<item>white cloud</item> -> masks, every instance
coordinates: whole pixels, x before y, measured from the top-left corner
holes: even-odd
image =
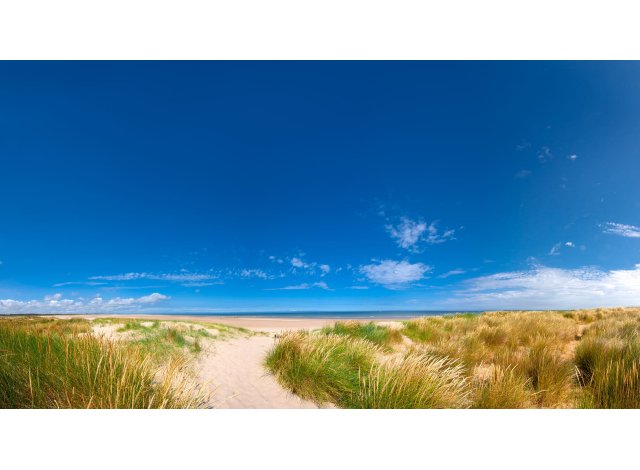
[[[279,264],[283,264],[284,262],[284,260],[275,256],[271,255],[270,257],[269,255],[269,260],[270,260]]]
[[[358,285],[354,285],[354,286],[349,287],[349,289],[358,290],[368,290],[369,288],[369,286]]]
[[[538,151],[537,155],[538,159],[543,163],[553,159],[554,155],[553,154],[548,146],[544,146]]]
[[[265,272],[259,269],[242,269],[240,272],[240,276],[246,278],[251,278],[253,277],[261,279],[268,279],[269,277]]]
[[[186,287],[204,287],[216,285],[221,285],[224,283],[221,281],[218,281],[214,282],[188,282],[180,284],[181,286]]]
[[[570,241],[568,241],[563,243],[561,242],[554,244],[549,252],[549,255],[554,256],[556,256],[560,254],[563,245],[564,246],[570,248],[575,248],[575,244]]]
[[[617,235],[629,238],[640,238],[640,227],[629,225],[611,222],[607,222],[601,226],[603,229],[603,233]]]
[[[467,288],[455,293],[454,297],[444,303],[457,308],[484,309],[555,309],[586,308],[600,306],[640,305],[640,264],[636,264],[634,269],[605,271],[591,267],[572,269],[551,268],[543,266],[536,266],[530,270],[506,272],[471,279],[463,283]]]
[[[429,224],[421,220],[412,220],[406,217],[402,217],[399,224],[395,225],[389,224],[385,225],[385,228],[392,238],[395,239],[398,246],[411,251],[417,251],[418,245],[421,241],[425,241],[430,244],[434,244],[441,243],[453,238],[455,230],[447,230],[441,233],[438,229],[436,220]]]
[[[152,293],[152,294],[145,296],[140,297],[136,299],[136,302],[143,303],[155,303],[155,302],[168,299],[168,296],[158,293]]]
[[[88,300],[83,298],[71,299],[64,299],[60,293],[45,296],[42,300],[31,300],[25,301],[9,299],[0,299],[0,313],[7,314],[50,313],[110,313],[123,309],[127,310],[138,309],[170,298],[160,293],[156,293],[136,298],[126,298],[118,297],[107,299],[106,300],[99,295]]]
[[[53,287],[61,287],[65,286],[78,285],[78,286],[82,285],[89,286],[94,286],[103,285],[106,283],[100,282],[89,282],[80,281],[76,282],[64,282],[53,284],[52,288]]]
[[[328,264],[323,264],[316,262],[308,262],[303,259],[304,253],[302,253],[295,257],[290,258],[289,261],[292,267],[291,272],[296,273],[301,272],[308,275],[316,275],[319,269],[321,277],[328,274],[331,268]]]
[[[278,288],[274,288],[266,289],[264,290],[307,290],[313,288],[318,288],[329,291],[332,290],[325,282],[321,281],[313,283],[305,283],[297,285],[287,286]]]
[[[459,269],[456,269],[449,271],[438,276],[440,278],[446,278],[451,276],[465,274],[466,272],[465,270]]]
[[[396,241],[399,246],[405,249],[412,249],[420,240],[422,236],[427,230],[427,224],[423,221],[414,221],[403,216],[400,223],[396,226],[388,224],[385,227],[388,232]]]
[[[570,161],[574,161],[578,159],[578,156],[576,154],[572,154],[568,156],[567,155],[567,159],[572,160]]]
[[[430,244],[436,244],[445,242],[453,238],[455,230],[451,229],[448,229],[443,232],[439,232],[437,226],[437,222],[433,221],[428,227],[428,231],[427,242]]]
[[[388,288],[396,289],[404,287],[413,282],[423,279],[426,272],[430,271],[432,268],[422,263],[418,263],[412,264],[407,261],[382,260],[375,264],[360,266],[360,272],[366,276],[370,281]]]
[[[212,274],[183,272],[177,273],[156,273],[134,272],[115,275],[97,276],[93,276],[88,279],[95,280],[120,281],[125,281],[145,279],[150,280],[160,280],[174,282],[203,281],[217,279],[217,276]]]
[[[304,262],[301,258],[295,257],[293,257],[290,262],[291,262],[291,265],[295,268],[308,268],[310,265]]]
[[[549,255],[554,256],[559,255],[560,253],[560,251],[561,243],[555,243],[549,252]]]

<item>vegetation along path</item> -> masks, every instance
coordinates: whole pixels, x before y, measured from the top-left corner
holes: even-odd
[[[224,341],[218,341],[212,344],[209,351],[200,357],[198,367],[200,381],[210,386],[213,390],[209,403],[209,407],[218,408],[318,408],[313,402],[302,400],[281,387],[271,375],[263,368],[263,362],[274,341],[273,333],[267,335],[257,335],[237,337]]]

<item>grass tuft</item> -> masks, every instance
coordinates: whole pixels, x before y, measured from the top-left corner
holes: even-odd
[[[383,350],[371,341],[328,333],[290,332],[280,337],[266,358],[265,365],[282,385],[301,397],[321,404],[332,403],[345,408],[442,408],[467,406],[468,393],[461,365],[447,359],[414,353],[384,361],[379,360]]]
[[[160,373],[151,358],[139,348],[115,343],[88,335],[62,335],[57,332],[45,331],[0,321],[0,408],[190,408],[200,406],[204,400],[186,378],[185,372],[186,362],[174,357]]]
[[[290,337],[282,337],[267,360],[267,366],[284,386],[306,398],[330,402],[343,407],[402,407],[551,408],[585,407],[594,408],[640,408],[640,309],[621,309],[617,308],[570,311],[517,311],[423,317],[404,322],[404,328],[392,330],[385,326],[373,323],[341,322],[321,330],[320,334],[308,334],[295,337],[295,348]],[[345,360],[346,352],[357,346],[368,353],[361,354],[366,360],[354,363]],[[328,341],[332,342],[330,351],[322,345]]]
[[[363,323],[355,321],[347,321],[343,322],[337,322],[330,326],[322,328],[321,332],[326,335],[332,334],[348,336],[348,337],[364,339],[380,346],[388,346],[402,342],[403,336],[400,330],[379,325],[372,322],[367,323]]]

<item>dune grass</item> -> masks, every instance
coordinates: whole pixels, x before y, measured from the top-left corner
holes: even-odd
[[[471,393],[474,397],[474,407],[485,409],[498,409],[505,408],[509,409],[524,408],[532,408],[535,404],[533,390],[530,379],[515,371],[513,367],[506,367],[494,365],[488,368],[488,373],[485,377],[477,378],[472,382],[474,387]]]
[[[337,403],[347,407],[350,403],[350,392],[358,388],[360,381],[360,371],[370,369],[374,361],[374,356],[380,350],[376,345],[363,339],[347,338],[332,334],[312,335],[306,332],[290,332],[282,335],[266,358],[265,365],[276,377],[281,384],[302,398],[314,401],[319,404]]]
[[[353,393],[353,407],[363,408],[404,409],[445,408],[467,408],[470,404],[470,392],[467,386],[467,380],[464,376],[464,369],[457,361],[425,354],[410,353],[404,356],[395,356],[386,361],[377,362],[367,371],[361,371],[361,384]]]
[[[343,322],[316,332],[288,334],[279,339],[264,364],[285,387],[305,398],[349,408],[456,408],[463,407],[486,408],[640,408],[640,309],[594,309],[575,311],[499,312],[416,318],[405,322],[400,329],[373,323]]]
[[[402,342],[403,336],[399,330],[379,325],[373,322],[363,323],[355,321],[347,321],[343,322],[336,322],[331,326],[324,327],[321,331],[324,334],[330,334],[343,335],[354,338],[362,338],[380,346],[387,347]]]
[[[411,354],[382,362],[376,358],[384,351],[373,342],[361,338],[332,334],[325,331],[320,334],[304,332],[292,332],[283,335],[266,358],[265,365],[282,385],[301,397],[321,404],[332,403],[345,408],[443,408],[464,406],[467,402],[467,394],[464,389],[465,381],[461,366],[452,361],[423,354]]]
[[[155,321],[127,318],[65,319],[37,316],[13,316],[0,319],[0,408],[42,408],[55,407],[78,408],[188,408],[202,406],[207,398],[194,384],[193,358],[204,350],[209,341],[222,340],[240,335],[252,334],[249,330],[216,324],[169,320]]]
[[[0,408],[191,408],[201,405],[204,399],[187,379],[185,372],[186,363],[184,358],[174,357],[160,368],[150,355],[138,347],[105,340],[89,334],[80,335],[75,331],[68,330],[71,324],[65,324],[57,328],[50,322],[11,319],[0,321]],[[83,326],[78,328],[83,333],[87,333],[87,329]]]
[[[123,318],[98,318],[92,321],[93,325],[97,327],[104,326],[111,326],[119,335],[119,339],[141,347],[152,355],[159,361],[165,361],[171,357],[186,354],[197,354],[203,351],[203,344],[208,341],[223,340],[239,336],[249,336],[255,333],[247,329],[214,323],[200,323],[191,321],[169,320],[147,320]]]
[[[486,386],[480,386],[477,390],[477,406],[484,406],[493,400],[486,394],[494,390],[499,396],[492,402],[495,408],[501,403],[506,407],[519,407],[513,405],[518,401],[527,406],[554,407],[573,407],[574,394],[572,388],[575,376],[569,353],[570,346],[578,334],[578,325],[574,319],[565,317],[561,312],[496,312],[482,315],[468,316],[426,317],[406,322],[405,333],[419,347],[441,356],[459,359],[465,365],[471,379],[478,380],[473,375],[480,365],[487,365],[497,371]],[[505,397],[510,388],[503,383],[504,380],[513,387],[513,397]]]
[[[640,316],[626,314],[610,318],[594,323],[586,332],[576,351],[576,362],[579,373],[579,378],[586,392],[581,405],[585,407],[600,408],[640,408]]]

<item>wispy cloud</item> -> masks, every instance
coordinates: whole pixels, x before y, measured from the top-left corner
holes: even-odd
[[[405,249],[413,249],[420,240],[427,230],[427,224],[423,221],[415,221],[405,217],[403,217],[398,225],[395,226],[388,223],[385,227],[388,232],[396,241],[399,246]]]
[[[439,230],[437,220],[428,224],[422,220],[413,220],[407,217],[401,217],[399,224],[386,224],[385,228],[389,234],[396,242],[400,247],[411,251],[418,251],[418,246],[420,242],[424,241],[429,244],[435,244],[442,243],[453,238],[455,231],[450,229],[442,231]]]
[[[305,283],[301,284],[282,287],[265,289],[266,290],[309,290],[307,289],[317,288],[328,291],[332,290],[325,282],[321,281],[313,283]]]
[[[569,248],[575,248],[575,244],[570,241],[566,241],[568,242],[559,242],[553,245],[549,252],[549,255],[554,256],[560,255],[563,246]]]
[[[70,299],[66,299],[59,293],[46,296],[41,300],[31,300],[25,301],[10,299],[0,299],[0,313],[7,314],[46,313],[108,313],[123,310],[137,310],[170,298],[168,296],[158,293],[154,293],[136,298],[132,297],[129,298],[117,297],[106,299],[99,295],[89,299],[82,298]]]
[[[548,146],[543,146],[538,150],[537,154],[537,158],[543,163],[551,160],[554,156],[551,150]]]
[[[103,285],[107,284],[103,282],[85,281],[73,281],[71,282],[64,282],[53,284],[52,288],[53,287],[60,287],[76,285],[79,286],[96,286]]]
[[[306,263],[302,259],[297,257],[293,257],[290,261],[291,265],[295,268],[300,268],[305,269],[310,267],[310,264]]]
[[[616,235],[629,238],[640,238],[640,227],[629,225],[611,222],[607,222],[601,226],[603,229],[603,233]]]
[[[572,154],[567,156],[567,159],[571,161],[575,161],[579,158],[578,157],[576,154]]]
[[[244,278],[251,278],[268,279],[271,277],[261,269],[242,269],[240,272],[240,276]]]
[[[204,287],[216,285],[220,285],[225,284],[221,281],[217,281],[213,282],[189,282],[181,283],[180,285],[184,287]]]
[[[328,274],[331,270],[330,266],[327,264],[315,262],[309,262],[304,259],[304,254],[302,253],[297,256],[287,259],[291,265],[291,271],[294,273],[299,273],[301,272],[308,275],[314,275],[320,273],[320,276],[324,276]]]
[[[439,231],[438,226],[438,222],[434,220],[428,227],[427,243],[432,244],[437,244],[445,242],[454,238],[455,230],[451,229],[447,229],[443,231]]]
[[[461,269],[453,269],[455,270],[451,270],[438,276],[440,278],[446,278],[452,276],[464,274],[466,273],[466,271]]]
[[[411,283],[423,279],[425,274],[433,268],[422,263],[412,264],[405,260],[401,261],[386,260],[382,260],[376,263],[360,266],[360,273],[364,274],[369,281],[391,289],[397,289],[405,287]]]
[[[92,276],[88,279],[95,280],[118,281],[127,281],[144,279],[149,280],[160,280],[172,282],[176,282],[203,281],[217,279],[218,276],[208,273],[192,273],[188,272],[172,273],[158,273],[136,272],[123,273],[125,274]]]
[[[640,264],[636,264],[634,269],[605,271],[592,267],[586,267],[575,269],[565,269],[536,266],[529,270],[505,272],[475,278],[464,282],[465,289],[456,292],[454,297],[444,302],[457,308],[488,309],[526,309],[585,308],[599,306],[640,305]]]
[[[368,290],[369,288],[369,286],[359,285],[356,285],[348,287],[348,289],[357,290]]]

